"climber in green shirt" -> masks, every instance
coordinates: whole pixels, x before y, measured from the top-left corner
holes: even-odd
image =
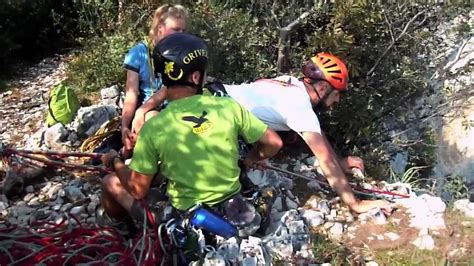
[[[118,154],[114,152],[104,155],[102,159],[105,165],[109,165],[116,172],[105,177],[102,184],[102,201],[103,215],[112,221],[118,221],[128,214],[138,220],[142,212],[138,200],[147,198],[153,178],[158,172],[168,180],[167,191],[172,206],[179,210],[186,210],[199,203],[214,206],[239,193],[241,186],[239,180],[240,169],[238,165],[238,136],[242,137],[249,143],[256,143],[244,160],[245,166],[251,166],[276,154],[282,146],[282,142],[278,135],[252,114],[232,99],[206,96],[201,95],[207,62],[207,47],[200,38],[184,33],[175,33],[158,42],[153,54],[156,71],[160,71],[164,85],[168,87],[167,97],[170,102],[166,109],[146,122],[139,134],[130,165],[126,166]]]

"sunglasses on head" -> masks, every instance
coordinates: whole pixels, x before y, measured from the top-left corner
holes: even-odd
[[[171,30],[173,30],[175,32],[185,32],[186,29],[184,28],[177,27],[175,28],[171,28]]]

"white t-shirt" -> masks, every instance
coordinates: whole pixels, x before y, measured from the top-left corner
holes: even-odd
[[[227,92],[230,96],[250,111],[271,128],[277,131],[286,131],[293,130],[298,133],[305,132],[314,132],[321,133],[319,121],[312,108],[309,96],[306,91],[304,83],[293,77],[289,76],[282,76],[272,79],[256,80],[256,82],[237,85],[224,85]]]

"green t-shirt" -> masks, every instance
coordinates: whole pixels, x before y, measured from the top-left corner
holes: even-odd
[[[230,98],[224,98],[209,96],[196,95],[170,102],[166,109],[146,122],[142,128],[138,137],[130,167],[133,170],[142,174],[151,175],[159,172],[169,179],[167,190],[173,206],[178,209],[185,210],[200,202],[213,206],[240,191],[238,159],[238,135],[242,136],[249,143],[255,142],[263,136],[267,126],[243,107]]]

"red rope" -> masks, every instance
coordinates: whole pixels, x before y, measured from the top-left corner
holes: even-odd
[[[352,186],[354,190],[356,190],[360,192],[365,192],[378,194],[382,194],[391,196],[395,197],[408,198],[411,196],[409,195],[401,194],[388,191],[384,191],[375,189],[368,189],[357,186]]]
[[[45,264],[49,265],[60,264],[74,265],[81,263],[93,265],[107,265],[111,264],[126,265],[155,265],[159,263],[162,257],[158,239],[158,232],[154,219],[150,220],[150,226],[146,228],[132,240],[127,241],[114,229],[83,225],[72,215],[57,224],[47,221],[38,221],[25,228],[14,225],[0,230],[0,265],[14,264],[29,265]],[[150,210],[146,208],[147,217],[152,217]]]
[[[25,150],[17,149],[13,151],[17,152],[15,153],[32,154],[36,154],[54,156],[59,158],[72,157],[87,157],[99,159],[103,155],[100,153],[93,153],[73,152],[62,152],[47,150],[48,151],[38,150]],[[14,149],[10,149],[8,150],[12,150]]]
[[[379,194],[388,195],[394,197],[409,198],[410,196],[411,195],[407,195],[395,193],[388,191],[379,190],[375,189],[366,189],[356,185],[350,184],[351,188],[355,191],[354,192],[369,194],[371,193],[374,194]],[[269,169],[273,170],[293,176],[301,178],[310,181],[314,181],[321,185],[325,186],[326,187],[330,187],[329,183],[325,180],[324,181],[310,177],[306,176],[283,169],[270,165],[266,165],[265,167]],[[316,175],[325,179],[325,177],[320,174],[316,172]]]
[[[97,153],[89,153],[67,152],[45,151],[23,150],[18,150],[11,148],[6,148],[0,151],[0,155],[5,159],[11,161],[11,157],[21,157],[29,160],[27,162],[25,159],[24,163],[29,164],[37,164],[33,162],[38,162],[50,167],[59,168],[72,171],[72,170],[76,170],[93,172],[110,173],[111,171],[103,166],[83,165],[76,164],[52,160],[50,159],[38,156],[39,155],[43,155],[50,156],[55,158],[78,157],[99,158],[103,154]]]
[[[15,225],[0,230],[0,265],[15,264],[27,265],[48,264],[74,264],[84,263],[92,265],[108,265],[112,263],[120,265],[158,265],[162,258],[163,252],[160,246],[158,227],[154,218],[148,207],[143,203],[149,223],[134,239],[127,241],[113,228],[105,228],[93,226],[86,229],[75,216],[69,216],[58,224],[48,221],[36,221],[25,229]],[[18,150],[0,147],[0,156],[3,161],[19,169],[26,165],[35,165],[42,164],[46,166],[71,170],[111,172],[107,169],[99,166],[83,165],[61,162],[38,156],[45,155],[56,158],[75,157],[99,158],[102,154],[92,153],[84,153]],[[74,228],[71,223],[77,224]]]

